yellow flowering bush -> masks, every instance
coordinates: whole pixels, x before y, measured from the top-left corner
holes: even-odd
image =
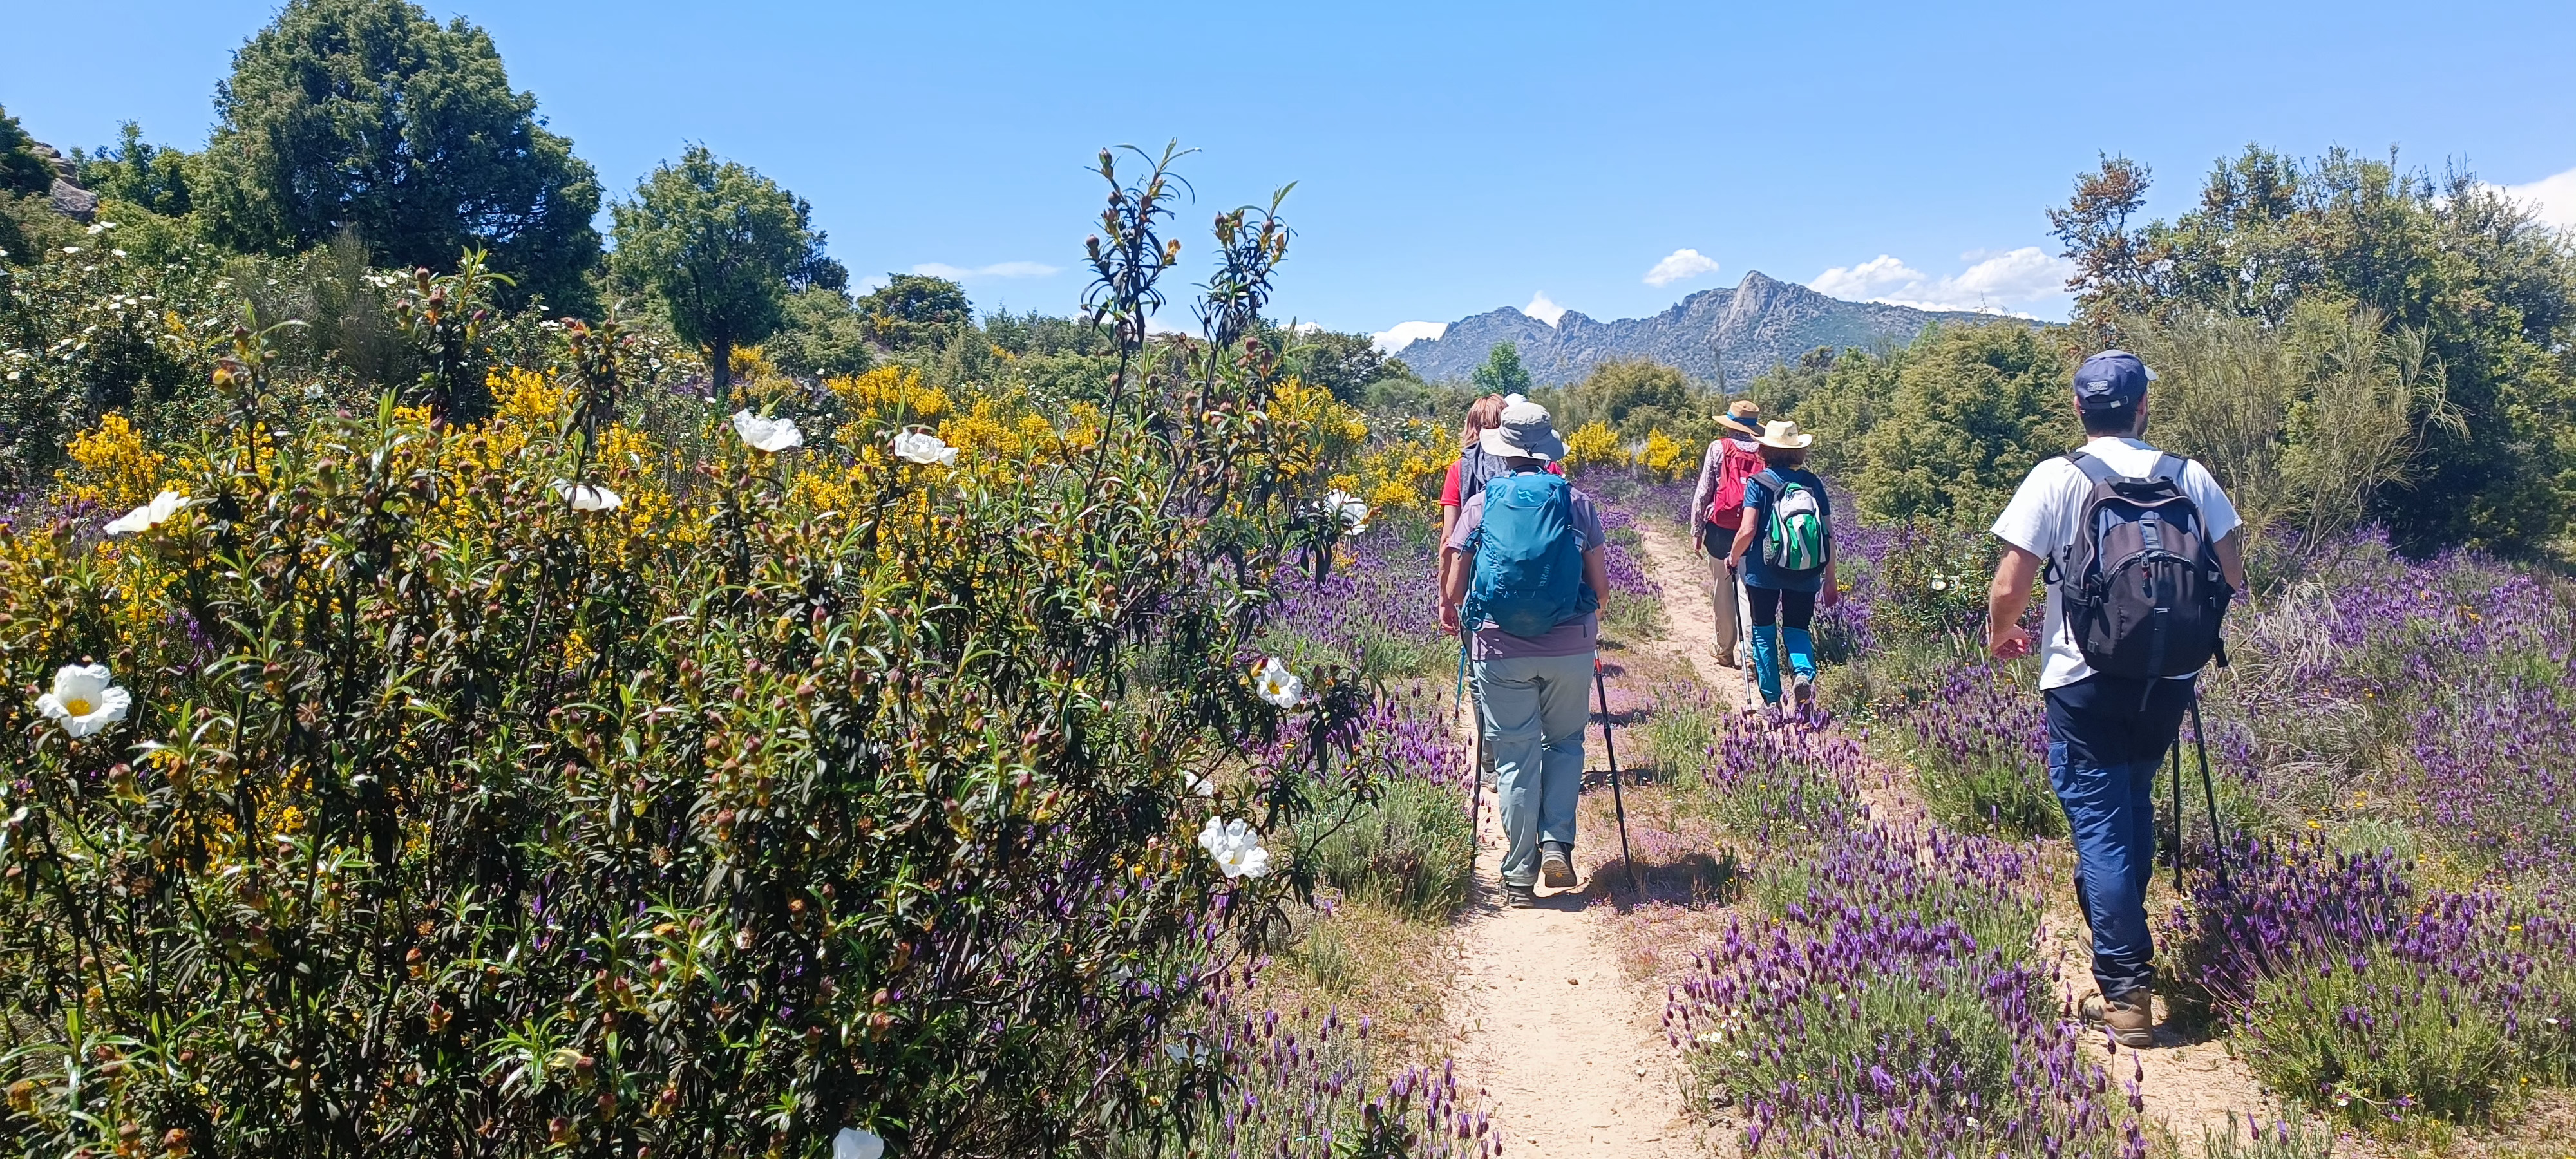
[[[1605,423],[1595,420],[1563,436],[1566,447],[1564,464],[1569,472],[1594,467],[1612,467],[1625,465],[1627,458],[1615,432]]]
[[[1163,1055],[1159,1036],[1258,951],[1283,899],[1312,874],[1294,843],[1317,810],[1366,798],[1365,771],[1343,765],[1363,693],[1347,674],[1304,672],[1298,696],[1260,700],[1242,664],[1291,528],[1368,435],[1328,394],[1221,366],[1178,396],[1048,418],[1005,399],[952,400],[891,369],[832,384],[849,415],[829,444],[770,453],[748,446],[720,406],[679,399],[648,426],[618,422],[613,369],[594,352],[582,376],[509,368],[488,376],[489,419],[444,422],[389,395],[366,414],[290,422],[247,339],[223,369],[223,425],[194,446],[145,447],[118,421],[84,434],[62,487],[111,504],[166,485],[189,504],[135,536],[101,543],[88,523],[0,524],[0,661],[21,689],[88,658],[131,690],[129,718],[75,738],[21,694],[0,701],[12,772],[0,798],[0,996],[15,1048],[0,1059],[13,1141],[33,1153],[250,1155],[818,1155],[842,1126],[866,1126],[907,1156],[1078,1152],[1204,1107],[1210,1076]],[[1192,837],[1218,818],[1254,818],[1277,851],[1230,836],[1222,862]],[[954,465],[897,455],[897,429],[934,423]],[[1410,466],[1360,483],[1408,485]]]

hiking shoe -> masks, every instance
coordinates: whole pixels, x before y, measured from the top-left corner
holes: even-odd
[[[1573,888],[1577,883],[1577,876],[1570,863],[1569,850],[1563,842],[1542,842],[1541,874],[1542,880],[1549,888],[1560,889]]]
[[[1504,883],[1504,903],[1507,908],[1534,908],[1537,903],[1534,886]]]
[[[2155,1046],[2151,991],[2142,987],[2115,998],[2105,998],[2099,995],[2088,997],[2081,1006],[2081,1015],[2087,1024],[2107,1027],[2115,1042],[2135,1049]]]
[[[1793,679],[1791,690],[1791,696],[1797,708],[1803,710],[1811,706],[1814,698],[1814,688],[1812,676],[1800,674]]]

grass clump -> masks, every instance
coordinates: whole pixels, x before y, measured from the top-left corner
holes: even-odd
[[[1465,903],[1472,875],[1474,854],[1472,824],[1459,791],[1447,785],[1406,778],[1393,778],[1377,800],[1358,809],[1348,820],[1316,836],[1314,847],[1320,879],[1347,895],[1375,902],[1416,918],[1439,919]]]

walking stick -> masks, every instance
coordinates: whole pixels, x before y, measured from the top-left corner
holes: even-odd
[[[1596,654],[1594,666],[1596,689],[1599,695],[1605,750],[1608,760],[1614,800],[1614,811],[1621,837],[1623,861],[1633,894],[1642,897],[1635,872],[1625,820],[1609,711],[1606,698],[1606,685],[1602,667]]]
[[[2178,894],[2184,889],[2183,864],[2183,851],[2186,830],[2182,779],[2183,769],[2179,738],[2171,746],[2171,772],[2175,834],[2170,858],[2174,875],[2175,888]]]
[[[1730,568],[1728,582],[1735,586],[1739,626],[1738,652],[1735,657],[1743,682],[1743,704],[1746,712],[1757,712],[1762,703],[1756,681],[1753,638],[1749,607],[1749,595],[1742,581],[1740,569]]]
[[[2195,678],[2191,692],[2190,711],[2199,766],[2213,837],[2213,868],[2220,891],[2224,894],[2230,889],[2225,870],[2224,839],[2215,798],[2210,765],[2207,755],[2197,682]],[[2176,765],[2179,770],[2179,747],[2177,742]],[[2179,829],[2180,819],[2178,813],[2177,822]]]

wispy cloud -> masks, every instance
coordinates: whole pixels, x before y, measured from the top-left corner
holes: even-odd
[[[863,276],[852,283],[851,292],[860,295],[871,293],[890,284],[890,278],[885,274]]]
[[[1961,258],[1972,263],[1955,276],[1933,277],[1886,253],[1854,266],[1829,268],[1809,283],[1810,288],[1837,298],[1889,303],[1933,310],[1962,310],[2030,317],[2040,308],[2058,314],[2066,305],[2065,281],[2072,271],[2072,263],[2031,246],[2005,251],[1972,251]]]
[[[2544,223],[2563,229],[2576,228],[2576,168],[2528,183],[2499,187],[2501,192],[2532,207]]]
[[[1404,321],[1373,335],[1372,345],[1382,353],[1395,353],[1415,340],[1437,340],[1445,334],[1448,323],[1427,321]]]
[[[1660,260],[1642,277],[1645,284],[1659,287],[1716,273],[1720,268],[1719,262],[1690,248],[1681,248]]]
[[[983,266],[969,268],[936,262],[917,264],[912,269],[912,273],[962,282],[1045,277],[1061,272],[1058,267],[1030,261],[1006,261]]]
[[[1559,318],[1566,312],[1565,308],[1554,303],[1542,292],[1536,292],[1529,304],[1521,308],[1521,312],[1550,326],[1556,325]]]

